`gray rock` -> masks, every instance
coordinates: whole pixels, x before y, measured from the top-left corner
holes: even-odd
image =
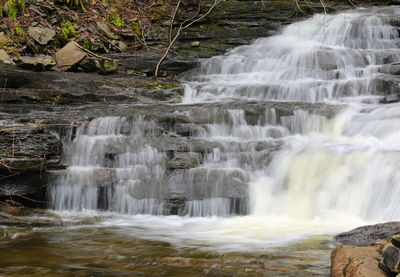
[[[346,245],[361,246],[366,246],[371,244],[377,241],[388,240],[394,235],[400,232],[400,222],[394,221],[395,222],[390,222],[372,225],[364,226],[360,227],[344,233],[342,233],[336,236],[335,239],[338,242]]]
[[[0,164],[0,170],[8,170],[10,167],[16,170],[24,170],[39,171],[46,167],[51,167],[59,164],[62,145],[61,140],[44,128],[30,124],[26,125],[11,125],[7,124],[2,126],[2,136],[0,136],[0,143],[1,149],[9,149],[6,155],[2,157],[2,161]]]
[[[99,22],[96,22],[98,30],[99,30],[100,34],[104,35],[107,38],[111,40],[118,40],[119,38],[118,36],[113,33],[107,24],[97,21]]]
[[[118,54],[108,55],[112,58],[120,61],[120,66],[127,70],[132,70],[144,73],[148,75],[153,75],[155,70],[156,65],[160,58],[162,54],[159,52],[147,52],[143,53],[137,53],[128,55],[126,54]],[[193,68],[197,65],[197,61],[194,59],[186,59],[178,57],[174,55],[168,55],[166,59],[163,62],[160,67],[159,76],[176,75],[182,72]]]
[[[101,66],[100,60],[99,59],[94,57],[86,56],[77,66],[85,72],[96,72],[100,70]]]
[[[379,70],[379,72],[392,75],[400,75],[400,63],[395,63],[391,64],[383,65]]]
[[[167,162],[167,168],[172,169],[184,169],[193,168],[199,166],[201,162],[202,158],[201,154],[200,153],[190,152],[172,152]]]
[[[28,32],[29,36],[31,37],[37,42],[42,45],[46,45],[49,41],[53,39],[56,33],[55,32],[53,29],[41,27],[29,27]]]

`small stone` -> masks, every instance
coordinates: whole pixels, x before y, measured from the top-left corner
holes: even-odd
[[[117,43],[118,47],[121,51],[125,51],[127,48],[128,47],[126,43],[122,41],[118,41]]]
[[[8,43],[9,42],[9,38],[3,33],[5,32],[0,32],[0,43],[3,44],[3,45]]]
[[[191,44],[192,47],[199,47],[200,46],[200,42],[198,41],[193,41]]]
[[[31,37],[37,42],[42,45],[46,45],[49,41],[53,39],[55,35],[56,34],[54,30],[49,28],[35,27],[29,27],[28,32],[29,36]]]

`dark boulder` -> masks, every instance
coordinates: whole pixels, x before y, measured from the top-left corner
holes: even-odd
[[[384,271],[390,274],[398,274],[400,271],[399,272],[400,256],[400,250],[397,248],[389,245],[383,253],[383,261],[379,265]]]

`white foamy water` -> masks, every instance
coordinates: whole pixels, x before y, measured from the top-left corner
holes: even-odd
[[[85,211],[103,209],[114,214],[101,214],[100,226],[126,226],[132,229],[132,235],[147,239],[166,241],[182,247],[194,247],[224,251],[261,251],[306,239],[314,235],[329,235],[368,223],[400,219],[400,203],[396,197],[400,191],[400,107],[398,103],[380,104],[384,97],[400,94],[399,78],[386,73],[385,68],[400,62],[400,55],[398,30],[390,25],[390,20],[400,15],[399,7],[359,9],[335,15],[317,15],[307,20],[289,25],[279,35],[258,40],[248,46],[238,47],[227,54],[204,61],[187,83],[184,101],[192,105],[176,105],[176,115],[185,115],[196,128],[187,140],[180,141],[179,147],[172,149],[162,134],[157,133],[157,124],[142,117],[131,119],[119,117],[107,117],[95,119],[86,126],[79,127],[75,134],[66,139],[67,160],[70,165],[65,175],[61,176],[50,192],[51,200],[57,210],[69,210],[74,215],[86,216]],[[171,169],[170,163],[171,155],[176,155],[179,163],[180,152],[189,152],[194,165],[190,168]],[[210,105],[194,105],[205,102]],[[161,216],[175,214],[180,216]]]

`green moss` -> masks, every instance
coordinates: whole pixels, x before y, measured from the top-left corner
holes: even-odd
[[[57,93],[53,91],[41,91],[39,94],[42,101],[47,103],[54,104],[55,104],[60,101],[62,97],[61,94]]]
[[[136,35],[141,36],[142,32],[141,31],[140,24],[135,20],[131,20],[130,22],[130,26],[132,30]]]
[[[110,23],[118,27],[121,27],[125,25],[125,23],[119,16],[117,12],[113,12],[109,17],[109,19]]]
[[[151,16],[152,21],[157,23],[161,23],[163,19],[168,17],[171,11],[170,6],[162,1],[158,1],[158,2],[161,6],[160,7],[153,10],[152,13],[152,18]]]
[[[64,38],[68,40],[70,38],[74,37],[77,33],[73,25],[70,21],[67,21],[61,24],[62,29],[62,33],[64,37]]]
[[[200,54],[205,53],[212,53],[212,55],[214,55],[218,53],[218,50],[214,48],[209,47],[205,47],[199,46],[201,47],[190,47],[180,50],[179,53],[182,57],[198,57]]]
[[[96,88],[101,86],[104,84],[100,83],[90,83],[89,86],[90,87]]]
[[[90,45],[89,41],[85,40],[83,44],[83,48],[87,50],[90,50]]]
[[[213,29],[212,30],[220,28],[220,26],[216,23],[208,23],[210,24],[206,24],[204,25],[205,29],[209,30]]]
[[[18,14],[23,14],[25,10],[25,4],[24,0],[0,0],[0,6],[1,16],[6,15],[11,18],[15,20]]]
[[[163,90],[174,89],[178,87],[176,85],[172,83],[168,83],[159,81],[157,81],[153,83],[148,83],[144,86],[148,89],[155,90]]]

